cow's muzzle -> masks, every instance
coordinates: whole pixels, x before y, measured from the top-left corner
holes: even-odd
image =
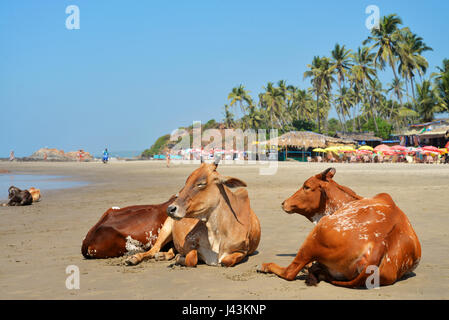
[[[168,206],[166,211],[169,217],[174,218],[172,219],[179,220],[184,218],[176,215],[178,211],[178,206],[173,204]]]

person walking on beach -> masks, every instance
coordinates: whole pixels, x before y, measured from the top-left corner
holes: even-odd
[[[78,153],[78,160],[80,163],[83,159],[84,152],[81,148]]]
[[[15,155],[13,149],[10,153],[9,161],[10,159],[10,161],[14,161],[15,159]]]
[[[106,147],[103,153],[103,158],[102,160],[105,165],[108,161],[109,155],[108,150]]]
[[[166,154],[166,158],[167,164],[166,163],[167,167],[168,169],[170,165],[170,153],[168,150]]]

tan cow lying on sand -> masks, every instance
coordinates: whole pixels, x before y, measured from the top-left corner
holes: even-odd
[[[420,261],[421,253],[421,247],[417,237],[405,214],[397,207],[390,196],[384,193],[376,195],[372,198],[362,198],[346,187],[339,185],[332,179],[335,173],[335,168],[330,168],[321,173],[308,179],[298,191],[290,198],[283,202],[283,209],[289,213],[298,213],[317,223],[300,248],[293,262],[288,267],[283,268],[273,263],[263,263],[260,272],[273,273],[287,280],[294,280],[296,276],[307,264],[316,261],[326,274],[326,280],[336,285],[353,288],[364,286],[367,278],[373,273],[367,271],[369,266],[379,267],[379,285],[392,285],[406,273],[414,270]]]
[[[146,258],[169,259],[173,258],[175,252],[162,253],[158,251],[169,241],[173,240],[175,248],[179,253],[175,263],[190,267],[195,267],[200,259],[208,265],[221,265],[229,267],[233,266],[255,251],[259,243],[261,233],[259,220],[250,207],[250,203],[247,192],[244,188],[233,192],[228,188],[247,187],[244,182],[235,178],[221,176],[216,170],[218,163],[218,159],[212,164],[204,163],[189,176],[185,185],[175,200],[167,209],[169,217],[166,221],[153,248],[149,252],[136,254],[127,260],[127,264],[135,265]]]
[[[28,190],[32,196],[33,200],[33,202],[37,202],[40,201],[41,197],[40,189],[37,189],[33,187],[32,187],[29,189]]]

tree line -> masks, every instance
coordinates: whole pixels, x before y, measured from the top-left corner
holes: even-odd
[[[276,83],[268,82],[255,101],[242,84],[232,89],[228,96],[228,103],[224,107],[223,122],[227,128],[256,129],[276,128],[281,132],[292,130],[311,130],[321,133],[340,131],[351,132],[372,131],[386,139],[391,132],[411,123],[432,121],[436,113],[449,112],[449,59],[444,59],[441,67],[427,77],[428,62],[422,54],[433,49],[425,44],[424,40],[403,24],[401,19],[396,13],[381,17],[378,28],[373,28],[367,39],[363,41],[361,46],[354,50],[349,49],[337,43],[328,56],[315,56],[302,77],[310,81],[311,86],[303,89],[281,80]],[[380,72],[388,69],[392,71],[393,79],[385,85],[379,79]],[[335,110],[338,118],[327,120],[332,106]]]

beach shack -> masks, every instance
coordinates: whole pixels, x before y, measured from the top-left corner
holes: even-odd
[[[430,122],[417,124],[413,124],[391,135],[397,138],[402,146],[412,146],[414,147],[431,145],[439,148],[443,148],[447,143],[449,139],[449,119],[443,119]]]
[[[335,146],[349,146],[354,147],[357,143],[352,140],[337,138],[324,135],[309,131],[291,131],[282,135],[275,139],[268,140],[260,143],[271,145],[269,146],[277,145],[278,151],[278,161],[294,160],[304,162],[308,161],[307,158],[312,156],[319,155],[319,152],[314,152],[313,149],[322,148],[322,149]]]
[[[380,144],[381,144],[383,139],[374,135],[374,132],[336,132],[335,138],[336,137],[337,138],[356,141],[358,145],[367,145],[374,148],[375,147]]]

